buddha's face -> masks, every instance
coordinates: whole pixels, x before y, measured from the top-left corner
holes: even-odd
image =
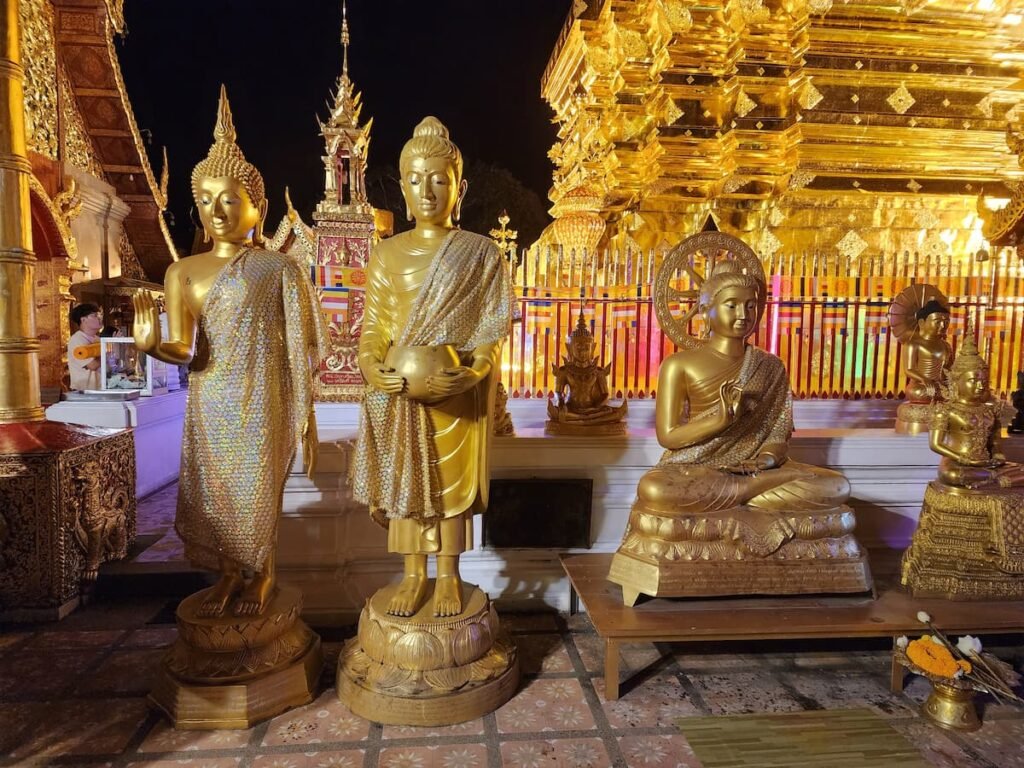
[[[920,330],[923,336],[927,338],[939,338],[945,336],[950,322],[950,315],[942,312],[933,312],[920,322]]]
[[[758,296],[755,288],[742,286],[727,286],[716,293],[706,311],[706,316],[712,335],[733,338],[745,338],[755,331],[758,313]]]
[[[572,337],[569,346],[570,355],[573,361],[580,365],[584,365],[592,363],[594,356],[593,352],[595,344],[594,339],[589,337],[580,335],[581,336]]]
[[[251,238],[253,232],[262,219],[264,211],[254,203],[241,182],[231,177],[213,177],[202,179],[198,184],[196,201],[201,221],[205,230],[214,241],[222,241],[234,243],[243,243]]]
[[[401,182],[402,191],[409,211],[418,223],[440,226],[451,226],[452,213],[465,192],[466,186],[465,182],[460,180],[453,164],[448,157],[413,157],[404,171]]]
[[[954,380],[955,396],[959,401],[969,403],[982,402],[988,398],[988,372],[983,369],[965,371],[957,375]]]

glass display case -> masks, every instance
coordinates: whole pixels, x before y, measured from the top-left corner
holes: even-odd
[[[144,396],[167,393],[167,368],[165,363],[152,357],[137,349],[132,338],[113,337],[100,339],[101,385],[103,391],[137,391]]]

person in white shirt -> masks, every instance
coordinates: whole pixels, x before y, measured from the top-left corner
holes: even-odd
[[[85,359],[75,359],[74,350],[78,347],[98,342],[100,329],[102,328],[102,313],[96,305],[89,303],[84,303],[74,307],[70,313],[70,320],[80,328],[69,339],[67,356],[70,375],[70,386],[72,390],[100,390],[100,360],[98,356]]]

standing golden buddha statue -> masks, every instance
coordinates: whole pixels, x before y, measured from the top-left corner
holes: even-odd
[[[221,573],[216,585],[185,599],[176,611],[180,636],[170,652],[152,698],[181,728],[243,727],[311,699],[322,660],[319,640],[299,618],[301,595],[297,589],[277,586],[274,557],[284,486],[301,438],[305,470],[312,476],[317,440],[313,411],[314,377],[327,346],[325,326],[309,276],[289,255],[263,250],[261,232],[267,206],[262,177],[238,149],[230,108],[222,85],[213,147],[192,173],[192,191],[210,250],[172,264],[165,277],[168,338],[162,338],[157,307],[151,294],[141,291],[135,298],[134,339],[140,350],[173,365],[191,364],[175,525],[191,562]]]
[[[514,647],[498,637],[498,618],[484,592],[460,580],[459,558],[473,543],[472,516],[486,508],[495,385],[501,345],[511,329],[512,292],[507,267],[492,240],[455,228],[467,184],[462,178],[462,157],[441,121],[429,116],[420,123],[400,154],[401,187],[414,229],[377,243],[371,255],[358,360],[367,386],[361,406],[361,425],[353,462],[353,494],[388,531],[388,550],[404,556],[404,573],[400,583],[378,590],[360,616],[359,636],[346,647],[338,666],[338,694],[354,712],[379,722],[418,725],[453,723],[481,716],[511,697],[519,677]],[[427,558],[436,557],[437,578],[427,578]]]
[[[1000,449],[1001,425],[1001,404],[994,399],[989,389],[987,361],[978,353],[973,328],[969,326],[951,369],[944,401],[935,405],[929,435],[930,448],[941,456],[937,479],[928,485],[917,529],[902,562],[902,581],[916,597],[938,597],[959,600],[1024,599],[1024,465],[1006,461]]]
[[[655,306],[661,327],[681,349],[661,362],[655,416],[658,442],[667,449],[658,465],[642,477],[622,543],[614,557],[608,579],[622,585],[624,602],[631,606],[641,593],[654,596],[702,596],[748,594],[787,594],[867,591],[872,584],[866,555],[853,535],[855,516],[847,504],[850,483],[839,473],[788,459],[788,443],[793,429],[791,388],[781,359],[748,343],[757,328],[766,304],[766,283],[759,259],[742,241],[719,232],[705,232],[684,240],[666,259],[655,279]],[[699,292],[676,289],[676,272],[688,272],[700,286]],[[687,334],[688,323],[698,311],[703,321],[704,337],[698,340]],[[696,297],[697,303],[681,320],[672,315],[672,304]],[[693,259],[704,257],[715,266],[705,281],[692,268]]]
[[[946,337],[950,322],[949,300],[937,287],[927,284],[914,284],[906,288],[897,296],[889,310],[890,330],[904,346],[903,368],[907,377],[906,400],[897,409],[896,432],[915,434],[928,430],[934,403],[938,397],[943,378],[952,361],[952,349]]]
[[[555,401],[547,401],[548,420],[544,431],[550,434],[578,435],[623,435],[626,429],[625,417],[628,409],[628,401],[624,400],[617,406],[608,405],[610,394],[608,380],[611,365],[600,366],[595,352],[595,338],[585,322],[581,306],[576,327],[567,339],[568,353],[561,365],[553,364]]]

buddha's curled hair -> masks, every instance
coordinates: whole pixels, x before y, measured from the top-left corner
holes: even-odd
[[[716,263],[711,274],[703,283],[700,288],[699,305],[702,308],[710,307],[719,292],[729,287],[741,287],[755,289],[758,293],[758,300],[763,302],[760,283],[755,276],[745,273],[740,262],[733,260],[725,260]]]
[[[403,176],[414,158],[427,158],[440,157],[447,158],[454,166],[457,177],[461,179],[463,167],[463,162],[461,153],[457,146],[450,140],[448,129],[437,117],[427,116],[416,127],[413,133],[413,137],[404,145],[400,157],[400,170]]]
[[[236,179],[242,184],[254,205],[260,206],[265,198],[264,180],[258,170],[246,160],[241,150],[236,143],[237,137],[224,85],[221,88],[217,122],[214,131],[215,140],[206,158],[198,163],[193,170],[191,180],[193,197],[198,201],[199,195],[199,182],[204,178],[228,177]]]

